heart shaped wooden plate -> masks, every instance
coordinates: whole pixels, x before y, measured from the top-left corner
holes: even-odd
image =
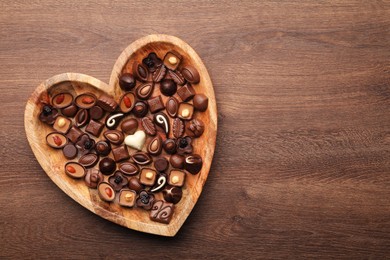
[[[174,236],[183,224],[198,200],[209,173],[215,147],[217,127],[217,118],[216,103],[212,83],[205,67],[199,56],[187,43],[176,37],[165,35],[149,35],[134,42],[125,49],[119,57],[114,66],[108,85],[90,76],[76,73],[66,73],[54,76],[39,85],[28,100],[25,111],[25,129],[28,141],[38,161],[51,180],[68,195],[80,204],[94,213],[108,220],[131,229],[164,236]],[[174,50],[183,55],[184,65],[190,64],[196,67],[200,74],[200,83],[193,86],[197,93],[204,93],[209,99],[208,109],[204,112],[195,112],[194,117],[202,120],[206,125],[205,131],[201,137],[193,140],[194,153],[201,155],[204,162],[200,173],[196,175],[187,174],[186,182],[183,188],[183,196],[180,202],[175,205],[175,212],[170,224],[162,224],[149,220],[149,211],[139,208],[124,208],[115,203],[108,203],[100,200],[96,189],[90,189],[85,185],[83,180],[76,180],[69,177],[64,173],[64,166],[67,161],[61,151],[50,148],[46,143],[45,138],[47,134],[54,131],[51,126],[46,125],[38,119],[42,106],[42,101],[46,101],[56,93],[67,92],[76,95],[87,92],[92,92],[98,96],[104,92],[111,94],[119,103],[119,98],[123,93],[118,84],[118,77],[125,72],[130,72],[134,61],[140,62],[149,52],[155,52],[161,59],[169,50]],[[159,87],[155,87],[153,96],[160,94]],[[164,103],[168,97],[162,96]],[[156,198],[161,198],[161,194],[157,194]],[[135,150],[129,149],[131,155]],[[137,82],[137,86],[141,83]]]

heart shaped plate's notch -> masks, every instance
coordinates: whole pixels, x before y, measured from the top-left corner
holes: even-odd
[[[47,80],[38,86],[27,102],[25,114],[25,128],[29,143],[38,161],[49,177],[67,194],[86,208],[98,215],[113,222],[132,229],[149,233],[167,236],[174,236],[187,218],[197,201],[200,195],[210,169],[215,146],[217,126],[217,119],[216,104],[212,84],[206,68],[199,57],[189,45],[176,37],[165,35],[150,35],[136,41],[127,47],[119,57],[114,66],[108,85],[95,78],[86,75],[74,73],[66,73],[55,76]],[[137,207],[129,209],[122,207],[117,203],[110,203],[102,201],[99,197],[96,189],[89,189],[82,180],[76,180],[67,176],[64,171],[64,166],[67,161],[60,150],[54,150],[47,145],[45,139],[46,135],[53,131],[52,127],[39,121],[39,114],[44,103],[48,103],[52,97],[59,93],[67,92],[75,96],[89,91],[98,97],[104,93],[111,94],[118,103],[124,92],[119,86],[119,77],[124,73],[133,73],[133,62],[141,62],[149,53],[154,52],[162,59],[168,51],[175,51],[183,56],[181,67],[189,64],[198,69],[200,76],[200,82],[193,85],[196,92],[204,94],[209,98],[208,109],[204,112],[195,112],[194,117],[203,121],[206,127],[202,136],[193,140],[194,154],[199,154],[203,159],[203,167],[197,175],[186,173],[186,180],[181,201],[175,205],[175,212],[169,224],[163,224],[151,221],[149,217],[149,212]],[[159,84],[155,84],[151,98],[161,94]],[[161,95],[164,105],[169,97]],[[151,141],[152,137],[148,136],[145,141],[146,145]],[[156,199],[162,199],[162,194],[157,194]],[[140,86],[142,82],[138,82],[133,91]],[[169,155],[164,153],[160,155],[169,159]],[[135,150],[129,149],[130,154],[134,154]],[[103,134],[94,140],[102,139]]]

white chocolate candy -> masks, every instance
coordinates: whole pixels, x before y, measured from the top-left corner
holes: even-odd
[[[142,150],[143,147],[146,139],[146,135],[144,131],[141,130],[137,131],[132,135],[127,135],[124,141],[126,145],[134,149],[138,150]]]

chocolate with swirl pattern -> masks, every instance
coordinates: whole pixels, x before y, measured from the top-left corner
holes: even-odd
[[[174,211],[174,207],[173,203],[169,203],[161,200],[156,200],[153,204],[153,205],[150,212],[150,218],[152,221],[161,222],[159,223],[169,224],[172,218]]]

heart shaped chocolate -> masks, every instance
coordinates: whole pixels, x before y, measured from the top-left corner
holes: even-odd
[[[128,135],[125,139],[124,141],[126,145],[133,148],[138,150],[142,150],[143,147],[146,139],[146,135],[144,131],[140,130],[131,135]]]
[[[67,73],[56,75],[39,85],[28,100],[25,112],[25,129],[28,141],[38,161],[46,173],[56,185],[77,202],[94,213],[108,220],[131,229],[149,233],[167,236],[174,236],[183,224],[198,200],[209,173],[215,147],[217,127],[217,113],[213,87],[208,73],[201,59],[188,44],[176,37],[165,35],[149,35],[130,44],[121,54],[115,64],[108,85],[97,79],[83,74]],[[126,148],[132,159],[127,163],[141,170],[131,177],[118,171],[111,174],[113,159],[100,164],[101,170],[107,168],[104,175],[99,170],[99,163],[83,166],[84,161],[77,163],[81,155],[80,151],[75,159],[66,159],[62,150],[53,148],[67,147],[68,158],[73,158],[76,149],[82,148],[87,157],[93,155],[94,151],[90,148],[95,142],[99,144],[100,161],[103,157],[117,159]],[[195,119],[201,120],[205,126],[202,135],[189,142],[184,136],[176,138],[171,132],[169,136],[159,126],[155,127],[153,121],[153,115],[158,112],[176,116],[189,127],[190,132],[185,135],[199,133],[198,124],[190,122]],[[170,149],[177,145],[182,153],[192,148],[191,156],[176,155],[174,163],[175,167],[184,167],[180,170],[175,169],[175,176],[168,174],[173,168],[169,159],[172,155],[163,150],[159,156],[148,156],[147,146],[155,136],[168,141]],[[115,117],[116,113],[123,113],[125,118],[134,118],[131,133],[137,126],[135,119],[139,121],[138,130],[144,130],[149,134],[145,137],[126,133],[125,142],[119,146],[121,139],[116,131],[121,129],[118,122],[123,118]],[[104,133],[107,129],[107,117],[111,120],[110,129],[115,129],[109,137],[119,144],[109,146],[110,141],[104,139]],[[74,145],[82,133],[70,128],[70,124],[79,125],[83,132],[92,138]],[[49,103],[59,108],[60,114],[53,115],[47,110],[45,115],[41,115],[44,105]],[[166,191],[153,193],[162,179],[169,183]],[[155,179],[159,181],[148,191],[141,191],[142,187]],[[54,131],[61,132],[73,131],[71,135],[67,134],[48,135]],[[196,103],[191,100],[195,93],[201,94]],[[70,105],[72,97],[79,108]],[[172,106],[165,109],[168,99],[176,102],[169,102]],[[111,103],[114,99],[118,104],[117,108]],[[153,165],[166,173],[154,170]],[[183,196],[179,202],[175,196],[179,195]],[[136,81],[127,74],[134,74]],[[173,188],[181,193],[172,193]],[[198,163],[203,158],[203,166]],[[47,137],[51,140],[48,146]]]

